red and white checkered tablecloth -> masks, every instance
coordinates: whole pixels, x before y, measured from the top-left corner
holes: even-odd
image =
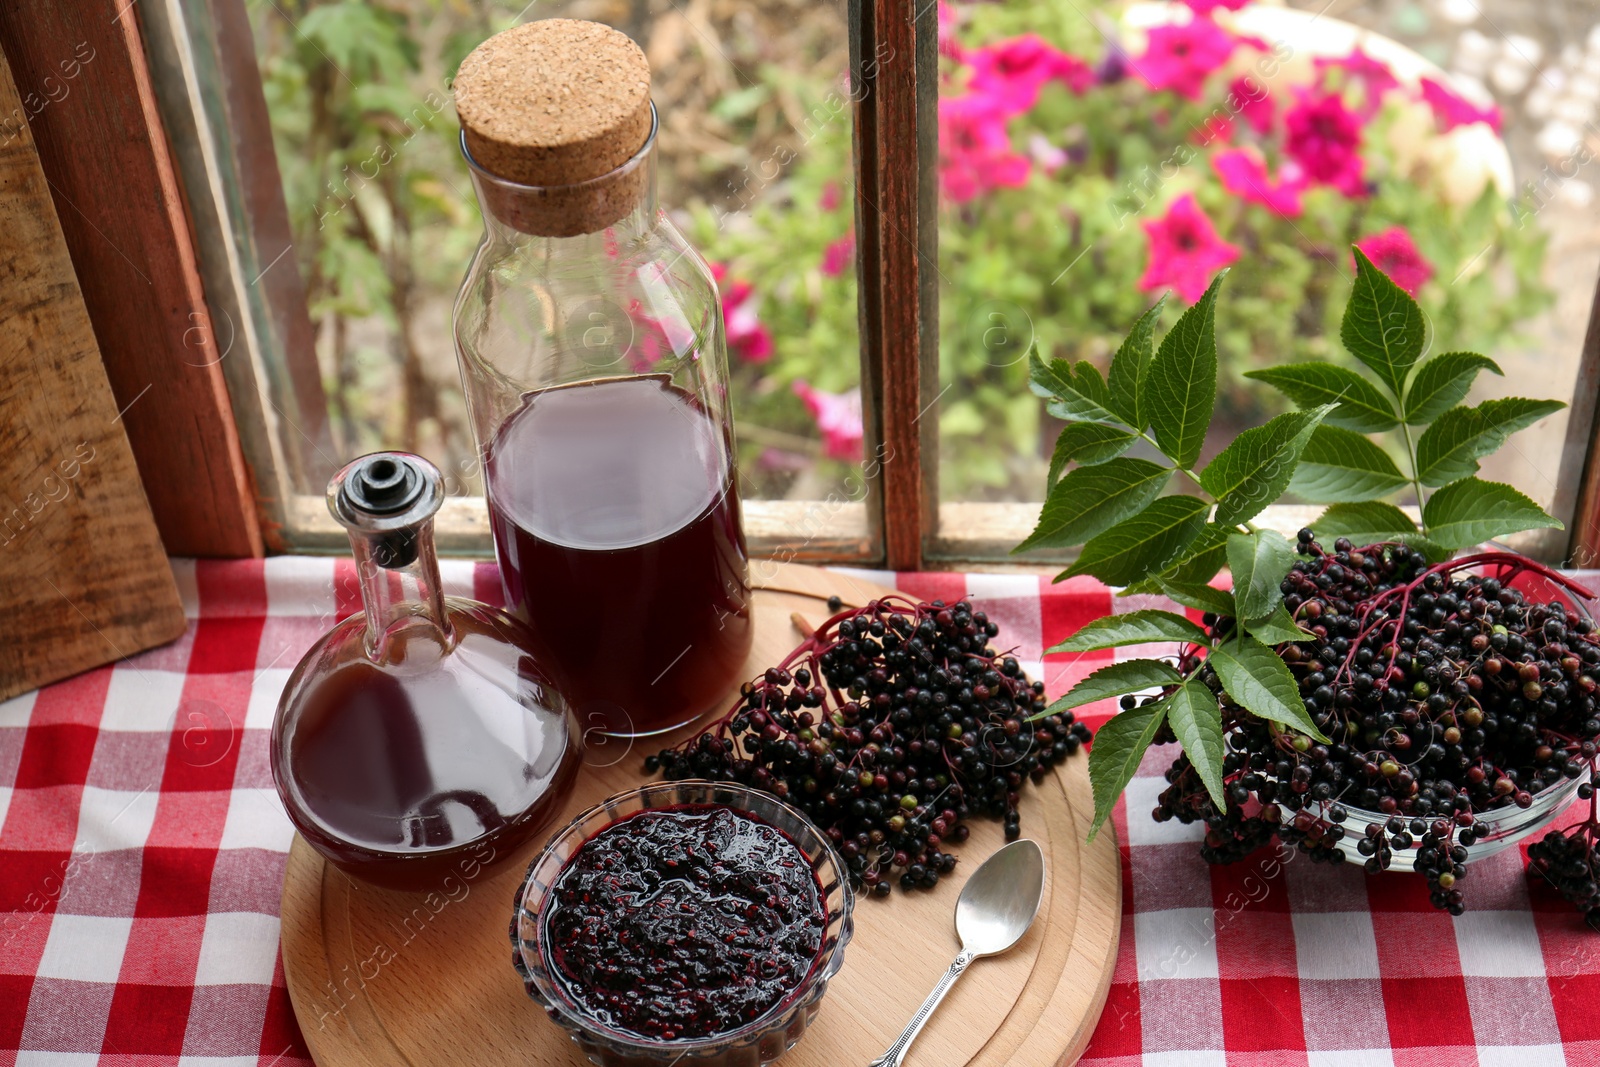
[[[286,557],[262,561],[175,563],[190,622],[181,640],[0,705],[0,1067],[296,1067],[310,1062],[286,995],[278,946],[278,900],[291,831],[271,784],[266,743],[277,696],[298,658],[324,628],[359,607],[354,569],[345,561]],[[1083,1062],[1098,1067],[1404,1067],[1600,1065],[1600,941],[1553,892],[1526,879],[1524,856],[1513,850],[1473,867],[1464,885],[1469,911],[1456,920],[1430,909],[1421,878],[1315,865],[1295,853],[1264,851],[1233,867],[1211,868],[1198,858],[1195,828],[1150,820],[1164,762],[1148,758],[1115,817],[1123,861],[1124,911],[1121,948],[1106,1010]],[[1040,651],[1100,614],[1135,607],[1088,578],[1055,585],[1029,576],[856,572],[924,598],[975,596],[1053,696],[1114,655],[1056,656],[1041,664]],[[487,564],[445,563],[447,591],[497,600],[498,578]]]

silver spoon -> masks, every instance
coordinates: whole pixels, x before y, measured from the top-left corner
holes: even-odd
[[[962,890],[956,908],[955,924],[963,948],[900,1035],[870,1067],[900,1067],[910,1045],[954,983],[975,959],[1012,949],[1029,928],[1040,906],[1044,884],[1044,859],[1037,843],[1023,838],[1002,847],[975,870]]]

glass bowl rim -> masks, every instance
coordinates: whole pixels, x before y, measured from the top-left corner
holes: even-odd
[[[812,861],[813,871],[829,867],[841,897],[832,949],[827,948],[827,933],[812,968],[794,988],[754,1020],[733,1030],[706,1036],[668,1040],[652,1040],[623,1032],[602,1024],[562,995],[545,976],[543,959],[535,969],[526,962],[525,940],[518,935],[515,952],[529,983],[538,986],[546,1009],[564,1026],[581,1030],[590,1037],[619,1047],[625,1052],[650,1054],[670,1051],[681,1058],[700,1052],[757,1042],[799,1007],[810,992],[832,980],[842,967],[844,952],[853,934],[854,892],[850,884],[847,867],[825,832],[809,817],[776,795],[736,783],[697,778],[655,782],[615,792],[580,812],[552,835],[530,864],[515,897],[515,914],[518,924],[526,914],[542,929],[542,915],[531,912],[525,905],[535,871],[586,822],[598,816],[610,816],[611,805],[672,795],[685,786],[703,788],[714,796],[718,791],[733,795],[734,800],[677,801],[681,803],[730,808],[772,823],[738,802],[741,797],[775,807],[809,830],[822,848],[822,862]],[[646,810],[656,810],[667,805],[648,804],[633,812],[611,818],[594,832]],[[576,848],[560,864],[563,870]],[[828,927],[834,926],[835,916],[830,913]],[[806,852],[806,846],[795,840],[796,846]]]
[[[1546,803],[1554,805],[1549,810],[1531,817],[1548,821],[1566,811],[1579,786],[1592,778],[1587,767],[1576,779],[1565,778],[1532,795],[1532,801],[1527,809],[1510,804],[1484,812],[1474,812],[1474,828],[1489,822],[1488,831],[1493,834],[1504,823],[1519,815],[1524,815]],[[1408,816],[1398,813],[1386,814],[1339,801],[1335,798],[1327,803],[1331,807],[1335,802],[1346,810],[1346,819],[1337,825],[1345,827],[1367,823],[1382,824],[1397,816],[1408,822],[1420,817],[1429,822],[1446,817],[1439,814],[1425,816]],[[1288,826],[1296,813],[1281,807],[1280,825]],[[1531,827],[1508,831],[1507,833],[1527,835],[1544,823],[1537,823]],[[1467,847],[1474,848],[1481,844],[1495,844],[1505,839],[1501,836]],[[1564,802],[1558,796],[1563,791],[1570,791]],[[1331,823],[1325,812],[1317,817]]]

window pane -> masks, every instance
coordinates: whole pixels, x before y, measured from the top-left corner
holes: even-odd
[[[851,133],[847,39],[842,5],[791,0],[722,0],[685,7],[668,0],[580,0],[532,5],[523,0],[391,0],[381,5],[352,0],[247,0],[300,267],[305,283],[334,446],[323,465],[378,447],[403,447],[427,454],[446,471],[452,493],[482,493],[460,388],[450,324],[454,294],[482,228],[460,152],[448,81],[463,56],[487,35],[529,18],[578,17],[609,23],[635,37],[650,58],[660,116],[660,201],[712,263],[723,292],[745,496],[809,501],[866,489],[852,473],[862,448],[850,170]],[[297,490],[319,495],[329,469],[293,471]],[[845,508],[865,530],[865,507]]]
[[[1290,7],[1211,2],[1138,5],[1082,0],[1033,0],[1011,4],[953,2],[941,10],[941,497],[945,502],[1040,500],[1058,427],[1026,389],[1026,349],[1094,364],[1102,371],[1131,322],[1162,292],[1170,292],[1163,328],[1197,297],[1216,268],[1232,265],[1217,315],[1220,367],[1217,411],[1205,457],[1286,404],[1272,390],[1242,377],[1249,370],[1311,358],[1350,362],[1336,340],[1353,268],[1349,247],[1357,242],[1404,284],[1414,287],[1430,322],[1432,352],[1472,349],[1496,358],[1506,375],[1481,374],[1472,398],[1516,394],[1570,401],[1600,255],[1580,143],[1600,92],[1600,11],[1583,4],[1528,4],[1491,0],[1361,3],[1293,0]],[[1565,414],[1523,433],[1485,465],[1485,476],[1510,479],[1547,507],[1554,496]]]

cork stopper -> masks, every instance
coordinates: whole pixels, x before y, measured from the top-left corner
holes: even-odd
[[[462,128],[464,148],[474,165],[500,181],[526,187],[521,196],[495,194],[489,207],[508,223],[532,233],[565,236],[602,229],[630,211],[644,191],[645,167],[627,167],[646,144],[653,129],[649,65],[641,49],[627,35],[601,24],[576,19],[546,19],[513,27],[482,42],[461,64],[454,83],[455,102]]]

